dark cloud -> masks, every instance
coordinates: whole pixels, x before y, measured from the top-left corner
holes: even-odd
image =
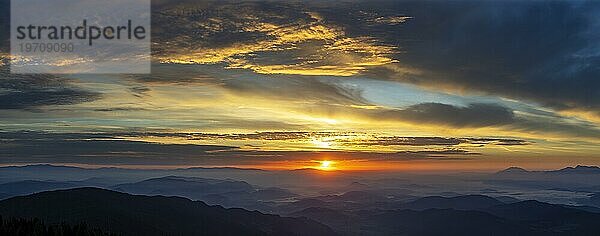
[[[3,52],[8,52],[10,49],[10,0],[0,0],[0,53]]]
[[[570,136],[571,137],[586,137],[600,139],[600,129],[597,125],[586,122],[573,123],[575,122],[562,119],[554,119],[539,117],[523,117],[516,120],[516,122],[509,127],[511,129],[529,133],[542,134],[546,133],[548,134],[552,133]]]
[[[256,27],[258,22],[266,22],[280,25],[306,23],[311,20],[298,4],[291,4],[282,2],[278,3],[265,1],[166,1],[161,4],[154,4],[155,8],[152,16],[153,28],[153,41],[162,43],[157,47],[153,49],[153,55],[160,55],[167,54],[174,50],[178,51],[184,49],[191,51],[195,49],[210,48],[221,48],[238,44],[253,43],[272,37],[264,32],[246,30],[247,27]]]
[[[373,137],[372,139],[354,140],[341,143],[345,145],[360,146],[371,146],[375,145],[380,146],[454,146],[463,144],[478,145],[484,146],[487,145],[501,145],[505,146],[522,145],[529,145],[533,143],[525,140],[517,139],[485,138],[456,138],[434,137],[403,137],[394,136],[390,137]]]
[[[435,103],[424,103],[411,106],[407,108],[399,110],[387,110],[364,113],[369,119],[380,120],[403,121],[418,124],[434,124],[452,127],[501,127],[505,130],[542,134],[558,134],[576,137],[583,137],[600,138],[600,130],[597,125],[587,122],[575,122],[558,117],[544,117],[540,116],[516,115],[511,109],[495,104],[471,104],[464,107]]]
[[[101,97],[99,93],[84,90],[70,84],[68,80],[51,75],[41,74],[10,74],[8,66],[0,66],[0,109],[31,109],[38,108],[42,106],[53,105],[69,105],[92,101]]]
[[[374,77],[386,77],[396,80],[447,89],[465,90],[533,101],[558,110],[578,109],[600,113],[600,81],[597,77],[600,73],[600,48],[596,44],[600,35],[600,4],[595,1],[553,1],[549,2],[535,1],[451,1],[419,1],[409,2],[383,1],[375,2],[369,1],[346,6],[351,10],[344,11],[323,9],[329,20],[345,26],[350,34],[376,35],[384,41],[398,45],[403,51],[394,57],[404,66],[418,69],[423,73],[410,75],[372,70]],[[360,11],[370,11],[413,16],[411,20],[404,24],[396,26],[369,24],[357,17]]]
[[[322,81],[315,77],[274,75],[272,76],[265,76],[261,75],[256,77],[251,80],[247,79],[233,79],[224,81],[223,86],[224,88],[242,95],[251,96],[258,96],[283,100],[301,101],[305,103],[322,104],[337,104],[356,105],[367,104],[361,95],[361,90],[349,88],[344,88]]]
[[[148,110],[144,108],[132,107],[110,107],[108,108],[104,108],[94,109],[94,111],[105,112],[119,112],[136,111],[141,111]]]
[[[210,74],[210,67],[201,67],[196,65],[174,64],[152,64],[152,73],[145,75],[131,75],[127,77],[143,84],[172,84],[187,85],[192,84],[196,85],[217,84],[220,82],[214,76]],[[140,94],[150,91],[148,87],[141,86],[131,88],[133,93]]]
[[[107,164],[147,164],[163,162],[163,164],[192,162],[195,156],[211,156],[210,151],[228,150],[234,147],[211,145],[179,145],[157,144],[143,142],[120,140],[116,139],[109,135],[97,134],[55,134],[40,132],[19,132],[17,133],[0,133],[2,140],[0,144],[0,161],[4,163],[43,163],[47,162],[62,163]]]
[[[471,104],[465,107],[459,107],[445,104],[435,103],[422,103],[400,110],[390,110],[377,113],[377,115],[380,119],[409,121],[417,123],[425,123],[447,125],[457,127],[475,127],[496,126],[509,124],[514,122],[515,118],[513,112],[508,108],[493,104]]]
[[[10,47],[9,38],[10,40],[10,0],[0,0],[0,109],[35,109],[43,106],[52,105],[69,105],[92,101],[101,97],[98,93],[81,89],[73,85],[67,80],[56,76],[43,74],[32,74],[28,75],[22,74],[10,74],[8,54]]]
[[[468,138],[466,139],[461,139],[465,142],[471,144],[487,145],[491,144],[505,146],[513,146],[528,145],[533,144],[529,141],[517,139],[506,139],[486,138]]]
[[[223,70],[221,65],[193,65],[171,64],[154,64],[152,68],[152,74],[148,75],[137,75],[128,77],[128,78],[147,86],[158,84],[166,84],[186,86],[192,85],[197,86],[214,86],[239,95],[253,97],[270,98],[280,100],[301,101],[305,103],[324,104],[345,104],[362,105],[367,104],[361,96],[361,91],[357,89],[345,88],[336,85],[323,80],[319,77],[290,75],[265,75],[252,73],[248,71],[239,69]],[[138,96],[142,96],[151,89],[145,86],[140,86],[142,91],[136,90],[132,92]]]
[[[406,151],[398,152],[395,154],[402,156],[414,158],[441,158],[442,160],[447,159],[447,157],[458,155],[466,156],[473,155],[482,155],[479,153],[471,152],[466,150],[458,149],[448,149],[444,150],[438,150],[410,151]],[[467,159],[465,158],[450,158],[453,159]]]

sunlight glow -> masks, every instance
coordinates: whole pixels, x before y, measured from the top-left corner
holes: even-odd
[[[319,161],[320,165],[316,169],[328,171],[329,170],[335,170],[334,164],[337,162],[326,160],[322,161]]]

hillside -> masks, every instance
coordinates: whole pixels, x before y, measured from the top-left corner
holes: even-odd
[[[335,235],[333,231],[326,226],[304,218],[288,218],[240,209],[227,209],[217,206],[209,206],[201,202],[197,202],[178,197],[148,196],[132,195],[96,188],[80,188],[75,189],[44,192],[0,201],[0,215],[5,217],[38,218],[49,224],[55,224],[63,222],[74,224],[84,222],[94,227],[111,232],[121,233],[127,235],[225,235]]]

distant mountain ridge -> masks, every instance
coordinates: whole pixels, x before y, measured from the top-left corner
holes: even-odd
[[[89,168],[73,166],[64,165],[48,164],[30,164],[28,165],[16,165],[4,166],[0,167],[0,170],[13,169],[59,169],[82,170],[107,170],[111,169],[130,170],[153,170],[151,169],[135,169],[131,168],[111,167],[105,167]],[[192,170],[196,169],[207,170],[249,170],[256,171],[262,169],[252,168],[225,167],[188,167],[184,168],[162,169],[156,169],[158,170]]]
[[[80,186],[73,183],[63,182],[49,181],[27,180],[24,181],[20,181],[0,184],[0,199],[14,196],[30,194],[43,191],[72,188]]]
[[[285,189],[277,188],[264,188],[257,186],[253,186],[244,181],[228,179],[223,180],[206,178],[173,176],[167,176],[165,177],[153,178],[137,182],[117,185],[109,188],[118,191],[133,194],[173,196],[178,196],[188,198],[194,200],[200,200],[212,205],[220,205],[226,207],[240,207],[253,210],[269,210],[269,207],[260,202],[295,197],[297,195]]]
[[[566,167],[562,169],[553,171],[549,171],[549,172],[558,173],[563,173],[582,174],[600,174],[600,167],[596,166],[588,166],[578,165],[575,167]]]
[[[146,194],[165,195],[182,196],[190,198],[196,198],[204,195],[237,191],[251,191],[255,189],[249,184],[243,181],[227,180],[221,180],[205,178],[191,177],[167,176],[165,177],[153,178],[134,183],[122,184],[111,187],[118,191],[123,191],[136,194]]]
[[[78,167],[47,164],[41,164],[37,165],[15,166],[8,166],[0,167],[0,183],[4,183],[28,180],[50,180],[62,182],[70,182],[96,179],[101,181],[94,183],[91,181],[86,181],[87,186],[105,187],[115,185],[115,184],[136,182],[152,178],[174,175],[179,176],[200,176],[219,179],[244,177],[265,174],[265,171],[254,169],[245,169],[229,167],[220,167],[212,168],[196,167],[173,169],[135,169],[115,167],[89,168]]]
[[[543,190],[569,191],[576,192],[587,192],[591,193],[600,191],[600,167],[594,166],[588,166],[578,165],[574,167],[566,167],[558,170],[540,171],[531,171],[516,167],[512,167],[489,175],[483,179],[484,183],[501,186],[509,186],[519,188]]]
[[[542,173],[565,174],[600,174],[600,167],[596,166],[578,165],[574,167],[567,167],[560,169],[556,170],[538,171],[530,171],[520,167],[510,167],[506,169],[500,171],[495,174],[515,174],[538,173]]]
[[[529,171],[523,168],[519,167],[509,167],[509,168],[502,170],[496,173],[499,173],[497,174],[506,173],[528,173]]]

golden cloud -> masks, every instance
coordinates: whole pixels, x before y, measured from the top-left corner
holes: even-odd
[[[269,22],[257,16],[240,16],[251,23],[242,23],[228,22],[228,19],[210,19],[208,23],[201,23],[204,31],[215,31],[214,33],[226,30],[226,25],[232,25],[239,28],[240,33],[257,34],[264,35],[257,40],[248,42],[232,41],[224,46],[204,45],[194,48],[186,47],[186,43],[193,43],[193,38],[185,36],[180,36],[167,42],[157,44],[161,53],[154,56],[162,63],[193,64],[212,64],[223,63],[229,68],[248,69],[261,74],[325,75],[340,76],[350,76],[358,74],[372,67],[391,64],[396,61],[390,56],[396,52],[396,47],[382,44],[372,37],[348,37],[342,28],[327,24],[319,14],[311,12],[306,14],[308,18],[294,19],[293,23],[281,23]]]

